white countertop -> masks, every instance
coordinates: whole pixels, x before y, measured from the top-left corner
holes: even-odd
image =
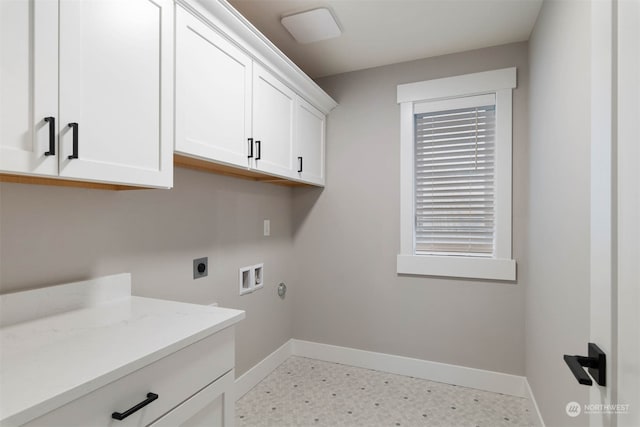
[[[138,297],[127,296],[90,306],[5,326],[0,329],[0,425],[18,425],[42,415],[212,334],[236,323],[244,318],[244,311]]]

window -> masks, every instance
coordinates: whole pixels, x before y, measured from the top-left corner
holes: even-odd
[[[398,102],[401,106],[401,251],[397,259],[397,273],[503,280],[515,280],[515,261],[511,259],[511,198],[512,90],[516,85],[516,68],[492,71],[408,84],[398,85]]]

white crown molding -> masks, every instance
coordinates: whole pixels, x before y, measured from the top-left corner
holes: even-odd
[[[225,0],[176,0],[176,3],[213,25],[231,42],[245,51],[257,61],[272,72],[302,97],[327,115],[338,104],[256,28]]]

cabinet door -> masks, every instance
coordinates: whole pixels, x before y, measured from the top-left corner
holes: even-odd
[[[168,187],[172,186],[173,150],[173,107],[173,0],[60,0],[60,166],[60,177],[147,186]],[[77,158],[68,159],[74,152],[73,147],[76,136],[78,141]],[[77,122],[77,133],[70,125]]]
[[[50,122],[53,126],[53,148],[56,153],[58,81],[57,67],[58,61],[58,0],[0,0],[0,172],[48,175],[57,175],[58,171],[57,155],[44,153],[50,151]],[[54,117],[52,122],[45,121],[45,117]]]
[[[320,185],[324,185],[324,177],[325,115],[321,112],[302,99],[298,99],[296,119],[296,129],[295,150],[297,178],[307,182]]]
[[[232,370],[212,383],[152,424],[148,427],[233,427],[235,420],[235,401],[233,393],[234,385],[235,371]]]
[[[253,94],[253,135],[255,146],[255,168],[261,171],[285,177],[293,177],[295,173],[293,169],[293,143],[294,131],[293,127],[295,110],[295,93],[258,64],[254,63]]]
[[[249,167],[248,139],[251,135],[251,107],[252,59],[229,42],[213,29],[183,9],[177,7],[176,19],[176,151],[185,154],[232,165]]]

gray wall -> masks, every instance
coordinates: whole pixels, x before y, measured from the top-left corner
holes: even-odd
[[[291,189],[181,169],[176,169],[174,190],[140,190],[120,192],[4,183],[0,185],[0,293],[61,283],[121,272],[132,272],[134,295],[206,304],[216,302],[223,306],[246,310],[248,317],[237,326],[236,368],[238,376],[291,338],[292,312],[291,297],[280,301],[275,288],[280,281],[291,282],[292,232]],[[238,296],[238,267],[265,262],[265,288],[245,296]],[[208,255],[210,272],[207,278],[192,280],[192,259]],[[271,237],[262,237],[264,218],[271,219]]]
[[[318,82],[340,105],[329,115],[327,131],[327,186],[324,191],[297,188],[294,192],[294,243],[297,271],[295,294],[293,334],[295,338],[521,375],[524,371],[524,282],[521,272],[516,283],[404,276],[396,275],[396,256],[399,251],[399,107],[396,101],[396,88],[398,84],[514,66],[518,66],[518,88],[514,91],[513,198],[513,251],[521,271],[524,263],[526,224],[524,220],[527,202],[528,86],[527,43],[514,44],[398,64],[324,78]]]
[[[588,388],[579,386],[562,360],[562,354],[584,354],[589,337],[590,249],[589,225],[590,197],[590,2],[576,1],[545,1],[529,44],[530,80],[530,119],[529,236],[526,305],[526,373],[547,426],[588,425],[588,419],[584,414],[572,419],[565,414],[565,405],[569,402],[588,403]]]

